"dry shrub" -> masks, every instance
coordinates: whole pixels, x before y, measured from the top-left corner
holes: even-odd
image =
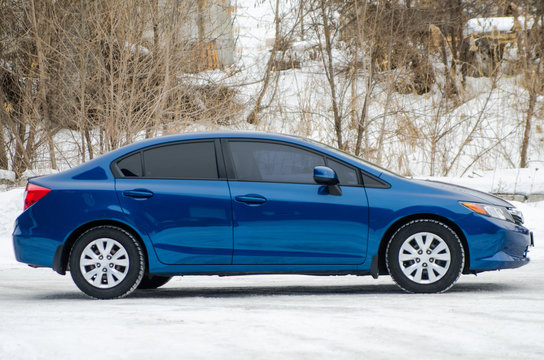
[[[395,136],[403,140],[401,141],[411,147],[417,146],[419,141],[422,136],[422,131],[408,115],[404,114],[400,114],[397,118]]]
[[[428,59],[414,55],[413,59],[409,61],[407,65],[401,69],[399,76],[395,79],[394,86],[396,91],[402,94],[407,94],[414,93],[421,95],[428,93],[432,88],[432,87],[435,82],[435,76],[433,68]]]
[[[175,112],[171,120],[180,119],[195,121],[204,121],[210,123],[221,125],[228,125],[234,123],[243,110],[244,106],[239,101],[237,97],[238,93],[236,89],[225,86],[213,85],[198,86],[181,87],[176,99]]]
[[[493,75],[496,71],[503,58],[504,50],[506,44],[500,43],[489,37],[479,37],[481,38],[468,37],[463,40],[461,50],[463,54],[462,73],[465,75],[473,77],[488,77]]]
[[[343,21],[342,34],[342,40],[350,44],[356,41],[366,44],[366,50],[372,58],[378,72],[387,72],[395,70],[399,77],[395,84],[396,91],[403,93],[412,93],[423,94],[429,92],[435,81],[435,75],[429,59],[430,55],[437,52],[436,48],[432,46],[432,34],[429,26],[438,19],[437,12],[429,8],[410,8],[401,4],[385,3],[354,2],[342,10]],[[353,65],[365,67],[364,62],[358,62]]]

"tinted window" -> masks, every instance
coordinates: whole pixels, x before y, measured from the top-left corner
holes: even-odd
[[[218,178],[215,150],[213,142],[199,142],[195,143],[181,143],[153,148],[144,151],[144,161],[145,177],[158,178],[197,179],[214,179]]]
[[[329,167],[333,169],[337,174],[341,185],[358,185],[358,178],[356,170],[341,163],[337,161],[331,159],[327,159],[327,163]]]
[[[313,170],[315,166],[324,165],[324,159],[320,155],[291,146],[272,143],[268,143],[231,141],[230,146],[237,178],[241,180],[277,182],[310,183],[315,184],[313,177]]]
[[[117,165],[123,176],[128,177],[141,177],[142,175],[141,157],[139,152],[122,159],[117,164]]]
[[[361,173],[364,187],[375,188],[389,188],[390,186],[389,184],[378,179],[373,176],[370,175],[363,172]]]

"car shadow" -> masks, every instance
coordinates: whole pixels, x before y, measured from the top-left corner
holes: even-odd
[[[399,295],[412,296],[399,288],[394,284],[377,284],[375,285],[327,285],[323,286],[315,285],[308,286],[302,285],[274,286],[221,287],[213,288],[193,287],[165,288],[161,288],[153,290],[138,290],[129,296],[132,298],[189,298],[193,297],[218,298],[229,298],[261,296],[300,296],[333,295]],[[515,291],[519,288],[515,285],[491,283],[473,283],[469,284],[457,284],[446,293],[495,292]]]
[[[138,290],[129,296],[135,298],[196,298],[200,297],[213,298],[236,298],[262,296],[287,296],[342,295],[365,295],[394,293],[398,292],[397,288],[394,284],[388,285],[383,285],[363,285],[325,286],[313,285],[261,286],[227,287],[199,287],[161,288],[153,290]]]
[[[305,296],[328,295],[358,295],[373,296],[378,295],[401,296],[418,296],[418,294],[409,294],[403,291],[394,284],[365,284],[361,285],[288,285],[261,286],[203,287],[194,286],[188,287],[167,287],[151,290],[136,290],[126,298],[131,299],[206,298],[238,298],[270,296]],[[523,288],[514,284],[496,283],[459,283],[444,294],[473,293],[491,293],[514,292]],[[90,298],[80,292],[76,291],[68,293],[55,293],[41,294],[35,298],[44,300],[77,300]],[[440,294],[420,295],[421,296],[442,296]]]

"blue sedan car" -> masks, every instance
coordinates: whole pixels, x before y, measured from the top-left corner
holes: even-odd
[[[138,288],[157,288],[176,275],[312,274],[317,275],[353,274],[377,276],[388,273],[405,292],[432,293],[447,291],[462,274],[519,267],[528,263],[527,252],[533,241],[531,232],[523,226],[523,215],[508,202],[482,192],[442,183],[404,178],[335,149],[300,137],[254,133],[202,133],[170,136],[147,140],[118,149],[65,172],[30,179],[26,188],[25,209],[16,221],[13,240],[17,260],[35,267],[51,267],[61,275],[69,271],[78,288],[92,297],[104,299],[123,297]]]

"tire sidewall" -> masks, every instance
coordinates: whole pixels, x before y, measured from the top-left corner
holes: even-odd
[[[446,225],[438,221],[432,220],[415,220],[399,228],[392,238],[387,247],[386,254],[386,262],[389,273],[395,282],[405,291],[417,293],[439,293],[448,290],[457,280],[461,274],[464,266],[464,250],[459,238],[455,232]],[[436,282],[429,284],[419,284],[408,278],[402,270],[398,260],[400,249],[405,240],[414,234],[420,232],[426,232],[433,233],[440,237],[447,245],[450,252],[451,260],[449,268],[444,276]]]
[[[80,236],[72,248],[69,259],[70,271],[73,280],[78,288],[86,294],[92,297],[100,299],[111,299],[125,296],[132,292],[138,285],[142,279],[145,268],[142,250],[135,238],[127,232],[117,227],[104,226],[91,229]],[[86,280],[81,272],[80,265],[80,261],[81,255],[86,246],[93,241],[100,238],[108,238],[113,239],[120,243],[127,251],[129,263],[129,269],[125,278],[118,284],[111,288],[105,289],[95,287]]]

